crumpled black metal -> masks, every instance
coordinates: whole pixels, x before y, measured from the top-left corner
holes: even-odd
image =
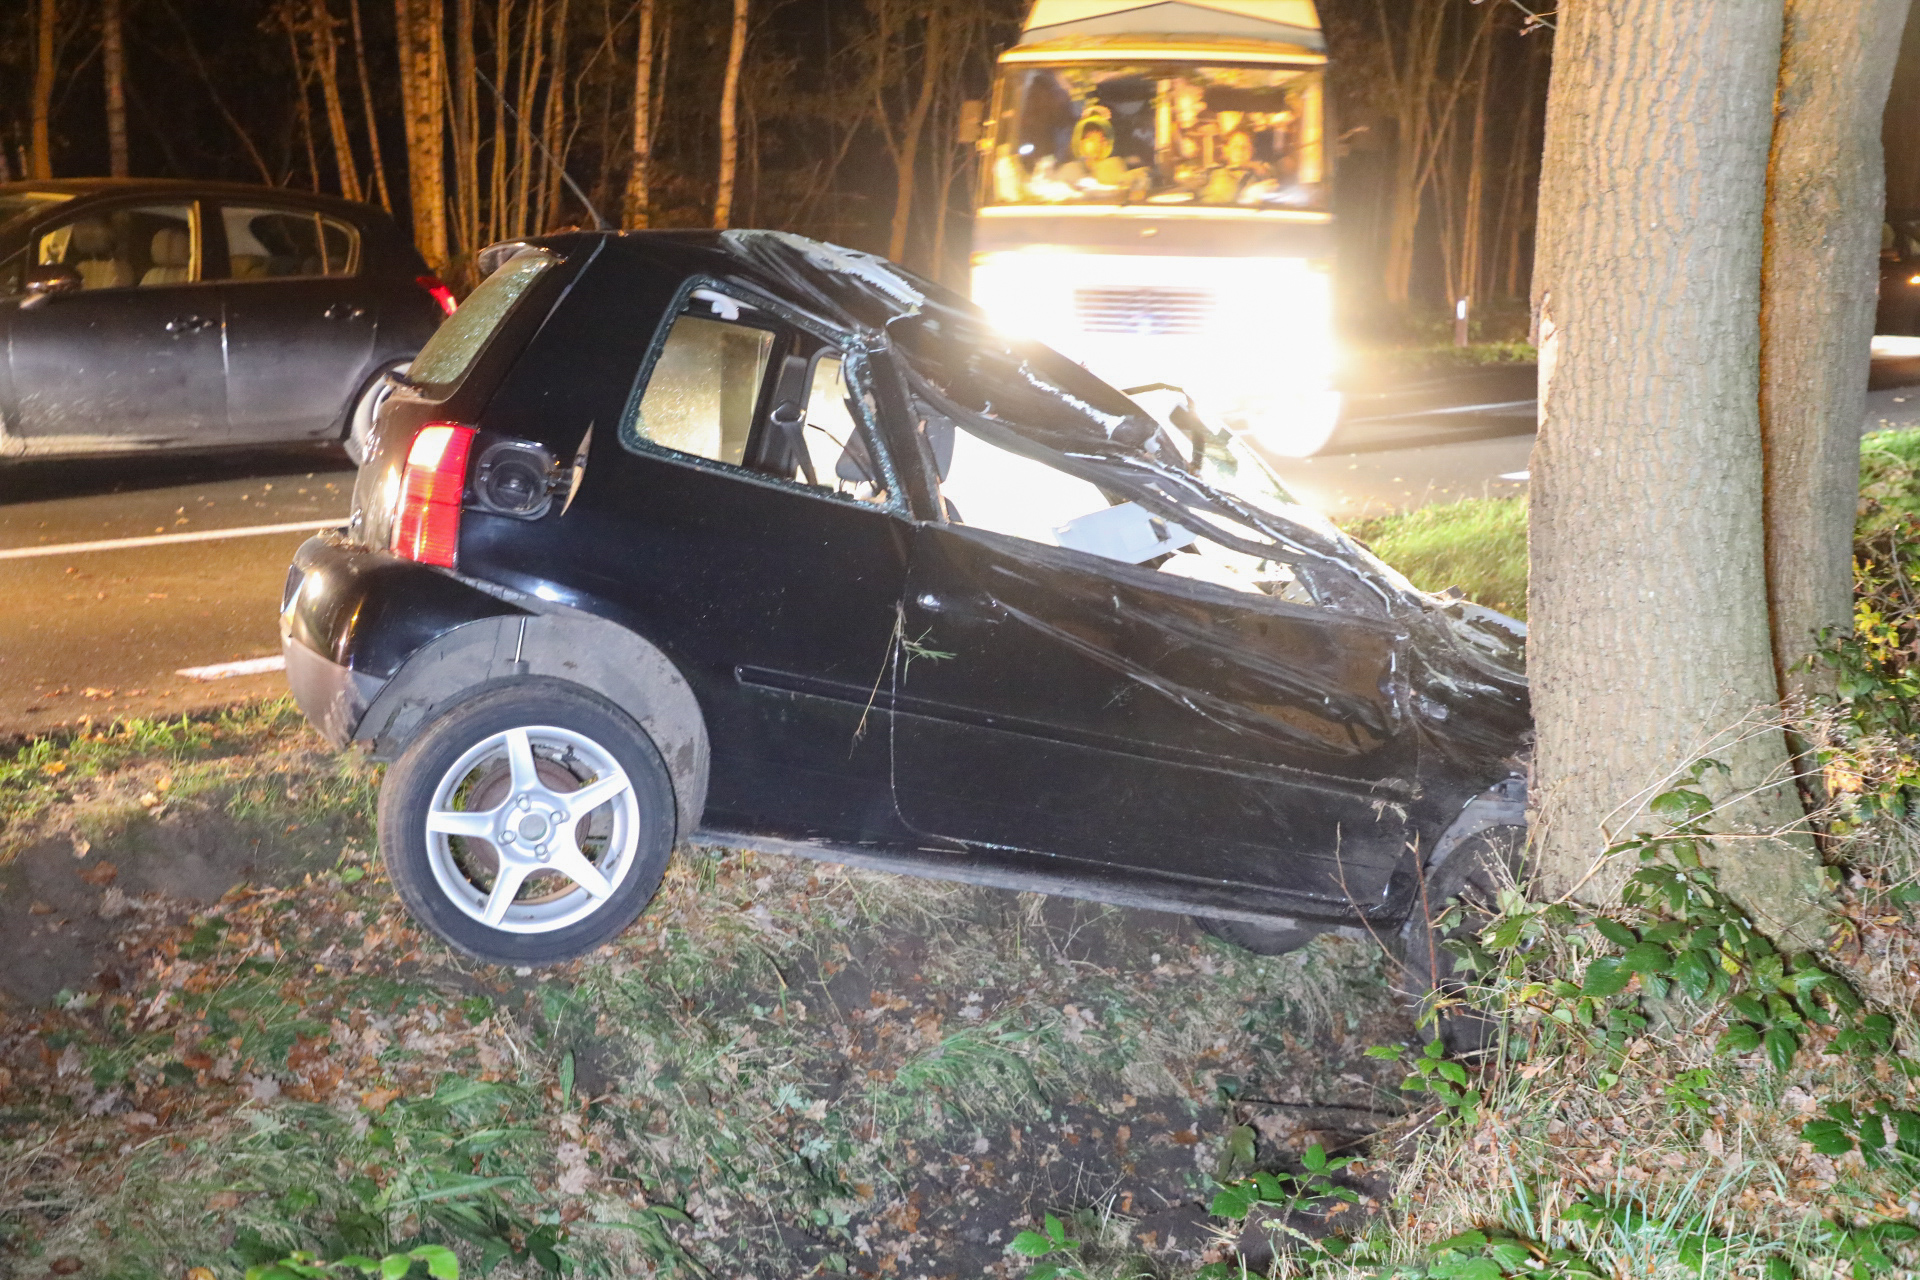
[[[970,301],[883,258],[778,232],[739,230],[720,234],[717,244],[755,275],[776,281],[783,296],[828,323],[892,353],[913,409],[923,422],[946,419],[1007,450],[1048,463],[1236,551],[1287,565],[1318,605],[1391,624],[1408,640],[1407,693],[1427,738],[1463,766],[1512,757],[1529,724],[1524,663],[1525,625],[1482,607],[1425,593],[1311,508],[1264,504],[1214,487],[1190,473],[1169,435],[1134,402],[1049,347],[1000,333]],[[1221,722],[1239,722],[1245,714],[1193,690],[1160,689]],[[1165,682],[1151,671],[1132,674],[1157,688]],[[1219,643],[1201,635],[1181,635],[1182,644]],[[1145,613],[1137,621],[1165,627],[1167,618]],[[1363,738],[1380,727],[1355,725]]]

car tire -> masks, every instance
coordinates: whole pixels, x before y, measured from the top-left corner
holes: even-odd
[[[1417,898],[1413,913],[1401,927],[1398,938],[1406,993],[1419,1000],[1437,992],[1443,999],[1464,994],[1470,974],[1461,968],[1459,958],[1443,944],[1475,937],[1498,914],[1497,895],[1502,887],[1524,882],[1527,833],[1525,825],[1487,826],[1454,845],[1440,865],[1428,868],[1423,900]],[[1450,1051],[1467,1053],[1490,1045],[1498,1026],[1490,1013],[1470,1004],[1443,1003],[1435,1028]],[[1449,904],[1458,908],[1451,920],[1445,919]]]
[[[639,916],[661,881],[678,827],[671,779],[653,740],[623,712],[578,686],[538,678],[517,681],[459,703],[422,729],[387,773],[378,802],[378,839],[392,882],[414,919],[450,946],[477,959],[502,965],[542,966],[577,958],[619,935]],[[591,790],[603,797],[584,810],[568,802],[570,793]]]
[[[1256,924],[1244,921],[1194,915],[1193,923],[1206,933],[1254,954],[1265,956],[1279,956],[1298,950],[1316,937],[1330,930],[1333,926],[1315,925],[1299,922],[1289,926],[1274,924]]]
[[[386,375],[397,372],[405,372],[411,361],[400,361],[387,365],[365,385],[356,399],[348,416],[346,429],[341,440],[342,447],[349,461],[356,467],[363,465],[371,451],[371,434],[378,410],[391,393],[393,386]]]

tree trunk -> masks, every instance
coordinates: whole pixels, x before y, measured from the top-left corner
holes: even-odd
[[[1877,283],[1877,248],[1884,201],[1884,158],[1878,133],[1910,0],[1787,0],[1785,46],[1780,71],[1769,170],[1761,312],[1761,435],[1765,460],[1766,553],[1775,663],[1783,693],[1810,692],[1824,682],[1802,665],[1819,630],[1850,628],[1852,536],[1858,493],[1859,437],[1863,418]]]
[[[300,23],[295,10],[290,7],[280,11],[289,44],[289,53],[297,84],[296,117],[307,158],[310,189],[317,193],[320,188],[316,151],[312,127],[309,94],[309,73],[300,51],[297,28]]]
[[[1714,823],[1729,835],[1715,843],[1724,886],[1769,931],[1805,944],[1819,909],[1818,866],[1790,780],[1767,620],[1759,415],[1759,286],[1771,110],[1781,58],[1782,0],[1585,0],[1560,9],[1545,145],[1533,306],[1540,335],[1540,430],[1532,462],[1529,668],[1538,734],[1535,775],[1540,871],[1548,892],[1613,897],[1632,866],[1595,863],[1607,841],[1655,828],[1645,804],[1693,762],[1711,756],[1730,767]]]
[[[442,0],[395,0],[403,110],[408,148],[409,193],[416,247],[436,274],[449,266],[444,165],[444,13]]]
[[[650,163],[652,119],[652,94],[655,0],[640,0],[638,13],[639,31],[637,40],[631,159],[623,200],[621,225],[628,228],[646,228],[649,224],[650,197],[648,168]]]
[[[734,0],[732,28],[720,112],[720,168],[713,222],[715,228],[728,228],[732,212],[738,145],[737,113],[740,76],[746,40],[749,0]]]
[[[124,32],[120,0],[103,0],[102,21],[102,43],[105,104],[109,144],[109,172],[112,177],[126,177],[130,173],[126,122]]]
[[[312,0],[311,37],[316,71],[321,84],[341,193],[346,200],[361,201],[362,194],[339,86],[337,48],[332,17],[326,0]]]
[[[50,134],[51,103],[55,70],[55,33],[58,17],[56,0],[39,0],[36,32],[36,55],[31,107],[30,179],[49,179],[53,176]]]
[[[1487,101],[1493,43],[1490,30],[1483,29],[1477,66],[1473,121],[1469,146],[1468,172],[1461,238],[1460,292],[1470,307],[1482,296],[1486,147]],[[1490,6],[1485,11],[1484,26],[1489,29],[1500,11]]]
[[[359,4],[359,0],[349,0],[350,15],[355,45],[356,69],[365,117],[375,184],[382,208],[391,214],[392,203],[379,140],[378,125],[372,97]]]
[[[454,144],[455,202],[458,220],[458,251],[468,264],[484,245],[480,222],[478,89],[475,32],[475,0],[456,0],[452,129]]]

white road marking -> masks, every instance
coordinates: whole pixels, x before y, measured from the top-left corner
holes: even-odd
[[[1530,478],[1530,472],[1526,469],[1512,472],[1500,474],[1498,478],[1507,481],[1528,481]]]
[[[285,656],[273,656],[176,670],[175,674],[196,680],[206,681],[285,670]]]
[[[34,558],[243,537],[319,530],[339,527],[347,523],[345,516],[337,518],[135,537],[53,545],[6,548],[0,548],[0,560]]]

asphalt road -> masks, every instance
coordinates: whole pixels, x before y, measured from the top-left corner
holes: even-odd
[[[311,530],[185,541],[174,538],[265,526],[344,521],[354,473],[337,454],[301,451],[239,454],[216,458],[114,458],[0,465],[0,738],[115,716],[179,714],[285,690],[279,671],[208,680],[180,676],[180,669],[277,656],[276,612],[292,552]],[[159,545],[59,550],[82,544],[156,537],[171,539]]]

